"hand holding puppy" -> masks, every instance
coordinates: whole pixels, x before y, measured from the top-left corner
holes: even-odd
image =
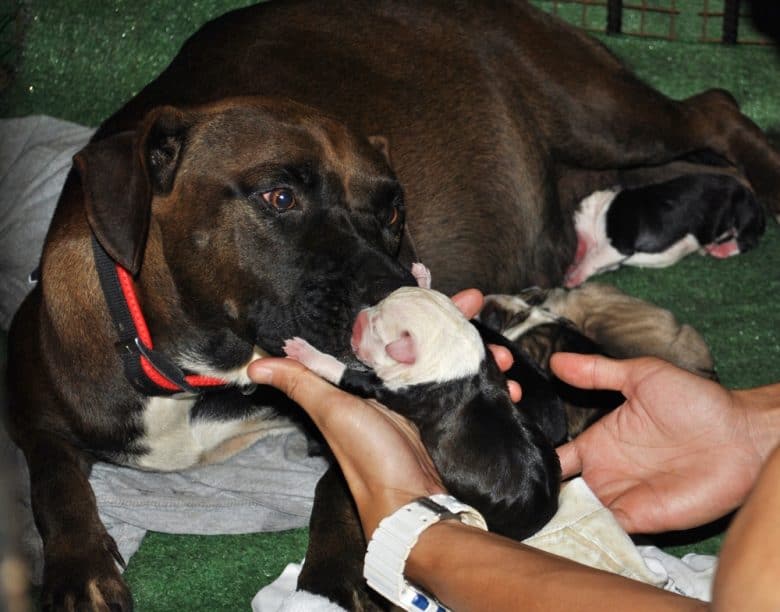
[[[254,362],[249,368],[249,375],[255,383],[271,385],[281,390],[306,410],[321,431],[342,468],[358,506],[365,535],[369,537],[380,520],[413,499],[444,491],[441,479],[421,441],[416,427],[405,418],[371,399],[362,399],[340,390],[292,359],[267,358]],[[466,290],[454,296],[453,301],[468,319],[475,316],[481,307],[483,295],[475,290]],[[492,347],[498,366],[506,370],[511,364],[511,354],[503,347]],[[518,384],[510,381],[510,394],[515,401],[519,400],[520,390]]]

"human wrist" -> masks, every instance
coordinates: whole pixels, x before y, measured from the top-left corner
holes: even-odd
[[[369,492],[360,499],[356,498],[360,520],[367,541],[369,541],[380,522],[391,515],[404,506],[418,498],[445,492],[438,490],[431,490],[414,494],[410,492],[393,489],[384,489],[380,491]]]
[[[422,534],[443,521],[456,521],[471,525],[482,531],[488,529],[484,519],[477,510],[446,493],[441,493],[417,498],[383,519],[376,528],[369,541],[365,558],[363,574],[369,586],[390,601],[404,609],[440,609],[441,605],[431,594],[409,579],[406,568],[408,558]]]
[[[452,542],[461,543],[463,535],[472,531],[476,532],[481,531],[456,519],[449,519],[438,522],[427,529],[419,536],[416,546],[411,550],[405,566],[405,575],[411,581],[434,593],[435,583],[431,582],[431,578],[439,574],[437,570],[451,553],[448,543]]]

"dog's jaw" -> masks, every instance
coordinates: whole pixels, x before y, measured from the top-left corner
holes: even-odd
[[[185,357],[180,360],[182,367],[202,375],[223,379],[227,384],[242,387],[246,387],[252,385],[253,383],[248,374],[248,366],[253,362],[259,359],[270,356],[270,353],[257,346],[254,346],[250,359],[238,367],[227,370],[223,370],[215,368],[206,361],[195,356]]]

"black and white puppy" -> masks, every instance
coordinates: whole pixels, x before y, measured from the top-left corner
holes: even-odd
[[[625,189],[618,188],[595,192],[583,200],[575,216],[578,245],[574,261],[567,271],[565,282],[566,287],[578,286],[592,275],[626,265],[642,267],[664,267],[672,265],[688,254],[698,251],[719,258],[729,257],[754,248],[765,229],[765,213],[752,191],[744,182],[729,174],[701,173],[680,176],[669,181]]]
[[[352,348],[357,359],[370,369],[351,368],[332,356],[322,353],[300,338],[289,340],[285,346],[285,352],[328,380],[348,391],[375,398],[415,422],[448,491],[483,513],[491,530],[516,539],[523,539],[541,528],[556,512],[560,477],[560,465],[552,444],[530,416],[513,404],[508,392],[506,381],[477,330],[445,295],[429,288],[425,268],[416,264],[413,272],[423,286],[399,288],[374,306],[360,312],[353,327]]]

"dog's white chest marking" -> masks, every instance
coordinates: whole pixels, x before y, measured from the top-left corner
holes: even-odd
[[[202,450],[196,442],[190,422],[190,412],[195,403],[195,398],[178,398],[154,397],[148,401],[143,416],[143,423],[145,434],[142,442],[149,451],[138,459],[138,467],[155,470],[179,470],[195,465]]]
[[[165,471],[181,470],[198,465],[223,461],[268,434],[293,428],[288,419],[276,416],[272,407],[260,407],[247,418],[227,420],[191,419],[191,412],[197,397],[155,397],[148,400],[142,417],[144,437],[138,442],[148,450],[134,461],[134,466],[143,469]],[[208,373],[238,384],[250,383],[245,367],[262,353],[256,352],[247,364],[228,373],[222,372]]]

